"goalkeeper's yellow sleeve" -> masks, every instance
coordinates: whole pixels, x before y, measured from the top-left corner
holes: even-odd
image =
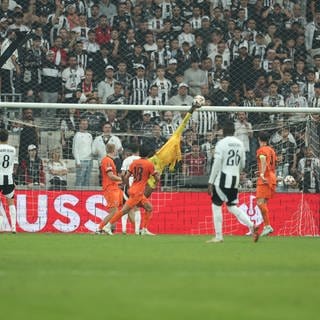
[[[170,170],[173,171],[176,163],[182,159],[181,150],[180,146],[182,134],[192,114],[188,112],[185,116],[182,122],[169,139],[149,160],[154,164],[155,170],[161,174],[166,166],[170,166]],[[148,181],[148,185],[152,188],[156,188],[154,177],[150,177]]]

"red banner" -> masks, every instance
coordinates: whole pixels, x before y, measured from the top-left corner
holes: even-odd
[[[105,208],[106,202],[100,191],[65,191],[61,192],[47,191],[29,191],[18,190],[16,194],[17,216],[17,232],[75,232],[86,233],[95,231],[98,223],[108,214]],[[161,192],[153,194],[151,199],[154,209],[153,216],[149,229],[158,234],[213,234],[213,229],[210,197],[204,192]],[[320,235],[320,194],[278,193],[269,203],[271,223],[275,231],[272,235]],[[254,194],[250,193],[240,193],[239,198],[239,207],[248,214],[252,220],[259,224],[262,220],[260,212],[256,205]],[[248,231],[246,227],[240,224],[235,217],[224,209],[224,234],[243,235]],[[7,212],[0,230],[10,230]],[[133,227],[128,223],[128,231],[132,233]],[[118,223],[117,230],[121,230],[121,223]],[[3,204],[6,200],[1,197]]]

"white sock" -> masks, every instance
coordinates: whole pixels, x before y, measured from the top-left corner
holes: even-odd
[[[16,222],[17,218],[16,209],[15,205],[10,205],[9,207],[9,211],[11,219],[11,227],[12,231],[16,232]]]
[[[244,224],[250,228],[252,228],[254,224],[253,223],[249,218],[247,214],[242,211],[236,206],[229,206],[227,207],[229,211],[230,212],[235,215],[238,220],[239,221]]]
[[[121,219],[122,229],[122,233],[126,233],[127,227],[128,214],[124,214],[126,215],[122,215]]]
[[[222,210],[221,206],[218,206],[214,204],[212,204],[212,208],[213,218],[214,222],[215,236],[217,239],[221,239],[223,238],[222,229]]]
[[[4,217],[6,214],[5,210],[1,201],[0,199],[0,230],[2,230],[4,226],[3,227]]]
[[[135,234],[139,234],[140,230],[141,220],[141,215],[140,210],[135,210],[134,213],[135,230]]]

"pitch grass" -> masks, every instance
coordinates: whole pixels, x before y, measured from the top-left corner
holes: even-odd
[[[269,319],[319,319],[320,283],[320,238],[280,238],[276,237],[264,238],[255,245],[248,237],[227,237],[222,244],[206,244],[205,240],[210,237],[196,236],[155,236],[157,237],[73,235],[34,234],[0,234],[0,318],[13,320],[18,319],[38,320],[65,319],[142,319],[154,320],[177,319],[253,319],[258,320]]]

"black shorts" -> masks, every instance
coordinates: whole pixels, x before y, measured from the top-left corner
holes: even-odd
[[[232,206],[237,204],[238,202],[238,189],[232,188],[224,188],[213,186],[212,201],[214,205],[221,206],[225,201],[228,206]]]
[[[3,195],[8,197],[8,194],[9,196],[12,192],[13,195],[8,198],[13,198],[14,196],[15,185],[13,184],[9,184],[11,185],[0,185],[0,191]]]

